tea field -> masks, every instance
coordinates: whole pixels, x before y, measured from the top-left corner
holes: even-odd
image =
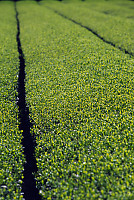
[[[91,0],[83,1],[76,0],[50,1],[45,0],[40,2],[32,1],[18,1],[16,4],[20,28],[20,39],[25,61],[25,75],[26,102],[29,107],[29,118],[32,125],[30,130],[34,140],[36,140],[35,151],[35,155],[38,171],[34,175],[36,183],[41,199],[76,200],[101,199],[116,200],[134,200],[134,120],[133,115],[134,93],[134,51],[133,47],[134,41],[134,27],[132,7],[134,8],[134,2],[125,0],[111,1],[95,1]],[[23,199],[22,187],[25,158],[23,147],[21,141],[23,137],[19,127],[18,107],[16,103],[19,67],[19,56],[16,39],[17,29],[15,14],[14,3],[0,1],[0,20],[0,25],[2,34],[0,38],[1,78],[1,113],[0,117],[1,127],[1,150],[2,154],[1,171],[1,199]]]
[[[19,62],[18,57],[18,52],[16,46],[16,24],[14,6],[13,2],[0,2],[0,61],[0,103],[0,156],[0,198],[1,200],[10,199],[22,199],[21,190],[22,180],[23,176],[22,172],[23,170],[24,158],[23,151],[21,143],[22,135],[19,130],[18,125],[19,127],[18,116],[18,111],[16,103],[16,94],[18,67]]]
[[[55,3],[50,4],[49,1],[45,1],[44,5],[48,4],[48,7],[61,14],[68,18],[73,20],[80,24],[89,28],[99,35],[107,41],[113,43],[116,47],[120,48],[125,51],[125,50],[131,54],[134,55],[134,2],[132,1],[107,1],[103,0],[99,1],[99,0],[94,1],[92,0],[88,0],[83,2],[79,1],[78,0],[76,5],[76,0],[71,0],[73,1],[68,0],[70,1],[63,1],[62,3],[58,1],[53,2]]]

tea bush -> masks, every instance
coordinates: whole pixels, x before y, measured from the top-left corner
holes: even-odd
[[[52,4],[48,1],[43,1],[44,6],[47,6],[56,11],[57,11],[67,17],[74,20],[79,23],[91,29],[106,40],[113,43],[116,47],[120,48],[129,52],[129,53],[134,55],[134,21],[133,2],[129,1],[94,1],[90,0],[92,1],[84,1],[86,2],[78,1],[66,1],[62,3],[55,0]]]
[[[87,30],[63,18],[44,6],[35,4],[37,2],[18,2],[18,7],[21,30],[21,40],[26,62],[26,80],[27,100],[30,106],[30,114],[37,143],[36,154],[38,169],[38,175],[36,175],[37,185],[43,198],[46,199],[102,199],[134,199],[134,162],[133,158],[134,154],[133,117],[133,94],[134,89],[133,78],[134,62],[133,58],[103,42]],[[70,8],[69,16],[73,15],[79,17]],[[62,5],[63,13],[68,12]],[[56,4],[51,4],[52,7]]]
[[[21,194],[21,188],[23,175],[22,175],[24,159],[22,146],[21,141],[22,137],[18,127],[19,126],[18,119],[18,110],[16,104],[16,96],[18,68],[19,64],[17,48],[16,39],[17,28],[16,24],[14,8],[14,4],[11,2],[0,2],[0,28],[1,32],[0,41],[0,65],[1,67],[0,96],[0,147],[1,145],[0,152],[1,156],[0,165],[0,199],[3,200],[16,199],[20,200],[24,198]]]

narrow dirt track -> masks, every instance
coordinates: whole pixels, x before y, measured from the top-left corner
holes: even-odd
[[[38,189],[36,187],[36,181],[34,177],[33,173],[37,173],[38,169],[37,168],[36,159],[34,155],[35,155],[35,149],[36,143],[35,138],[33,138],[30,132],[30,127],[32,127],[32,123],[30,122],[29,113],[29,109],[26,102],[25,82],[25,60],[21,44],[20,37],[20,24],[18,16],[19,15],[17,10],[16,3],[15,1],[16,23],[17,21],[17,33],[16,38],[18,47],[19,59],[20,62],[18,80],[18,86],[17,90],[18,94],[17,101],[19,112],[19,121],[20,123],[19,128],[22,132],[23,137],[22,142],[22,143],[24,150],[24,154],[26,159],[26,163],[24,165],[24,171],[23,173],[24,177],[23,181],[22,190],[23,196],[25,200],[41,200]]]

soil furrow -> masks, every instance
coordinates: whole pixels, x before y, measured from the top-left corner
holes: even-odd
[[[35,156],[35,150],[36,142],[34,136],[33,138],[30,132],[30,127],[32,127],[32,123],[30,122],[29,113],[29,109],[26,102],[25,80],[25,60],[21,44],[20,37],[20,24],[18,16],[18,10],[17,12],[16,1],[15,4],[16,20],[17,24],[17,33],[16,38],[18,47],[19,57],[20,67],[19,65],[18,85],[17,91],[18,93],[17,101],[19,112],[19,121],[20,123],[19,128],[22,132],[23,137],[22,142],[22,143],[24,150],[24,154],[26,159],[26,163],[24,165],[24,170],[23,174],[24,176],[23,180],[22,189],[23,196],[25,200],[41,200],[38,189],[36,187],[36,181],[33,174],[38,172]]]
[[[86,29],[92,33],[104,42],[118,49],[126,54],[131,55],[129,56],[134,56],[134,54],[128,51],[127,50],[120,47],[116,46],[117,45],[112,42],[107,40],[101,36],[96,32],[90,28],[86,26],[81,24],[81,23],[78,22],[73,19],[72,19],[65,15],[61,13],[56,10],[53,9],[49,7],[46,7],[52,10],[59,15],[64,18],[71,21],[76,24]]]

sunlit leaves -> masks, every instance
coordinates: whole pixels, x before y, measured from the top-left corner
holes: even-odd
[[[26,58],[26,84],[27,96],[30,106],[30,114],[33,121],[33,130],[36,136],[37,145],[36,150],[36,154],[38,169],[38,174],[36,175],[37,183],[41,195],[47,199],[124,199],[133,199],[134,167],[133,152],[133,66],[134,62],[132,58],[116,49],[104,43],[89,32],[69,21],[64,19],[41,5],[37,7],[36,3],[27,3],[27,7],[23,2],[19,2],[18,7],[20,14],[21,35],[22,45]],[[33,21],[33,16],[36,16]]]
[[[18,55],[16,41],[16,24],[14,8],[14,4],[10,2],[0,2],[0,27],[1,31],[0,44],[0,71],[1,75],[0,86],[0,153],[1,157],[0,162],[0,199],[3,200],[15,199],[20,200],[24,197],[21,194],[22,176],[24,157],[22,152],[22,148],[21,141],[22,137],[18,127],[18,111],[16,103],[17,75],[19,63],[18,60]]]
[[[129,1],[104,1],[102,0],[98,1],[88,0],[83,3],[83,2],[78,0],[74,0],[70,1],[68,0],[66,4],[61,2],[55,1],[51,4],[50,1],[45,1],[44,6],[46,5],[62,14],[71,19],[74,20],[82,25],[87,27],[92,30],[99,35],[105,40],[115,44],[115,46],[122,49],[122,50],[126,50],[130,53],[134,55],[134,21],[133,2]]]

